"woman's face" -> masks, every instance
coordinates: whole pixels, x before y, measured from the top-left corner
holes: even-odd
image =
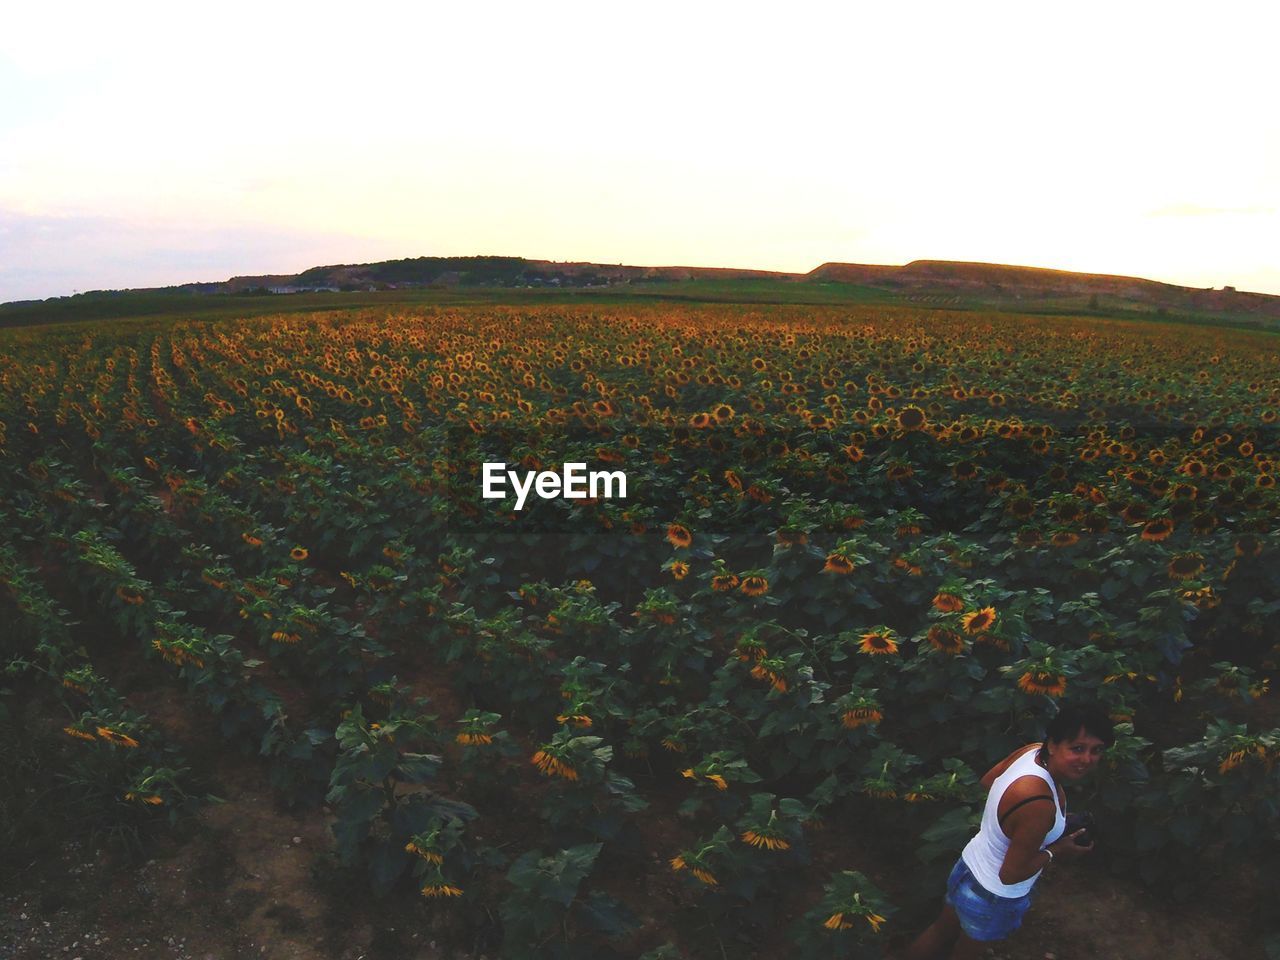
[[[1047,746],[1049,757],[1047,766],[1054,777],[1070,780],[1079,780],[1090,772],[1102,756],[1105,746],[1102,740],[1081,728],[1074,737],[1061,741],[1049,741]]]

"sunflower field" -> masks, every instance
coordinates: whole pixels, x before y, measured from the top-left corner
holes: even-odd
[[[1270,695],[1280,661],[1280,341],[1270,334],[1148,323],[876,308],[550,305],[405,309],[12,330],[0,335],[0,603],[6,674],[0,712],[39,699],[107,817],[135,824],[177,820],[199,809],[202,779],[177,738],[115,679],[122,658],[148,660],[196,711],[215,717],[230,749],[256,756],[280,801],[331,817],[334,851],[355,881],[405,898],[409,919],[510,957],[698,957],[729,944],[742,956],[876,957],[931,917],[949,864],[977,826],[987,766],[1040,734],[1063,696],[1100,699],[1117,722],[1117,743],[1070,801],[1098,818],[1099,851],[1118,883],[1149,884],[1180,898],[1211,876],[1256,871],[1258,930],[1266,938],[1264,893],[1280,882],[1280,723]],[[483,463],[555,471],[568,461],[626,474],[627,498],[496,500],[482,497]]]

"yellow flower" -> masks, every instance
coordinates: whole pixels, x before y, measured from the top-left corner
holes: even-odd
[[[548,776],[558,776],[571,781],[576,781],[579,777],[578,772],[570,765],[563,762],[542,750],[538,750],[530,760],[543,773]]]
[[[977,634],[989,629],[994,623],[997,617],[995,608],[990,606],[965,614],[961,619],[961,625],[968,634]]]
[[[1222,761],[1219,767],[1219,773],[1224,774],[1240,765],[1244,760],[1246,756],[1246,751],[1242,749],[1231,752]]]
[[[422,895],[430,898],[439,897],[460,897],[463,893],[463,889],[447,884],[430,884],[423,887],[421,891]]]
[[[666,539],[673,547],[680,548],[686,548],[690,546],[692,541],[692,535],[688,529],[682,525],[678,524],[670,524],[667,528],[666,535]]]
[[[702,868],[694,866],[691,871],[696,878],[703,883],[709,886],[714,886],[718,885],[718,880],[712,873]]]
[[[108,727],[101,726],[96,729],[98,737],[112,743],[129,748],[135,748],[139,745],[138,741],[127,735],[119,733]]]
[[[741,834],[741,839],[751,845],[769,850],[784,850],[790,847],[789,842],[782,838],[756,832],[752,830],[747,830]]]
[[[890,655],[898,652],[898,643],[889,628],[880,628],[864,633],[861,637],[859,646],[862,652],[871,655]]]
[[[1063,675],[1044,671],[1028,671],[1021,676],[1018,681],[1018,687],[1028,694],[1042,693],[1054,697],[1059,697],[1066,693],[1066,679]]]
[[[953,594],[945,592],[939,592],[934,597],[932,601],[933,608],[945,613],[960,612],[964,607],[964,602],[962,598]]]
[[[737,588],[739,584],[739,578],[734,574],[728,573],[714,574],[711,579],[711,585],[713,590],[720,592],[726,592]]]
[[[862,725],[873,725],[882,721],[882,713],[877,708],[864,706],[846,710],[842,716],[842,725],[849,729],[854,729]]]
[[[852,560],[845,554],[838,552],[832,552],[826,557],[826,561],[822,572],[826,573],[830,573],[841,576],[846,575],[852,572],[855,566]]]

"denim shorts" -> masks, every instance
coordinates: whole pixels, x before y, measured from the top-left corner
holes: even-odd
[[[1031,901],[1030,893],[1018,898],[1006,898],[987,891],[976,879],[962,859],[958,859],[948,879],[946,900],[956,911],[962,930],[971,938],[978,941],[991,941],[1003,939],[1019,927]]]

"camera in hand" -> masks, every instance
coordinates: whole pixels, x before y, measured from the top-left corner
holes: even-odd
[[[1066,816],[1065,834],[1069,835],[1083,828],[1084,832],[1074,839],[1074,843],[1079,846],[1087,846],[1093,842],[1093,832],[1095,828],[1095,817],[1090,813],[1071,813]]]

